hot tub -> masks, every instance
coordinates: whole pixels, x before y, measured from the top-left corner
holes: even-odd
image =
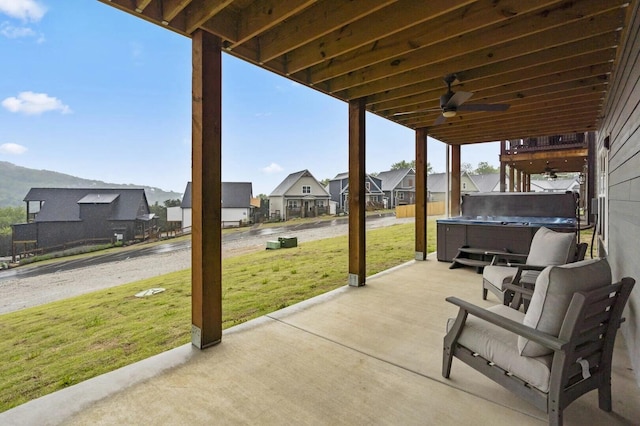
[[[577,232],[578,226],[577,213],[577,199],[574,193],[517,193],[467,194],[463,196],[461,216],[437,220],[437,259],[443,261],[452,261],[461,246],[519,253],[528,253],[531,241],[536,231],[542,226],[561,232]]]

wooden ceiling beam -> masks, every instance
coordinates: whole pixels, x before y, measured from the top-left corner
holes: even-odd
[[[492,98],[490,103],[501,103],[506,102],[513,106],[536,102],[538,97],[557,100],[562,98],[575,96],[579,94],[598,93],[603,95],[606,89],[606,83],[595,77],[590,78],[560,83],[518,92],[500,95]],[[394,121],[406,125],[410,123],[412,115],[408,117],[404,116],[397,116]],[[427,121],[430,117],[434,120],[440,115],[440,111],[435,111],[430,114],[424,112],[421,117]],[[460,116],[467,116],[480,113],[478,112],[461,112]],[[485,103],[486,98],[476,100],[479,103]],[[493,113],[497,115],[502,113]],[[420,113],[416,113],[419,117]]]
[[[582,123],[573,122],[568,124],[559,125],[555,123],[542,123],[538,126],[525,127],[517,129],[497,129],[493,132],[471,135],[461,135],[457,134],[447,137],[440,136],[436,133],[429,132],[429,136],[444,143],[457,145],[461,145],[473,143],[494,142],[502,140],[529,138],[533,135],[540,136],[588,132],[597,130],[590,122]]]
[[[506,79],[513,74],[521,74],[524,78],[531,73],[541,74],[539,70],[547,70],[551,72],[559,72],[571,68],[573,64],[577,67],[606,62],[615,59],[615,48],[611,47],[613,41],[609,34],[597,36],[597,42],[592,46],[598,50],[584,52],[574,43],[562,46],[557,55],[549,55],[547,50],[506,61],[476,68],[468,72],[464,71],[458,73],[460,80],[468,83],[484,77],[504,75]],[[383,105],[387,102],[397,101],[402,102],[402,98],[408,97],[435,89],[445,90],[444,83],[440,77],[434,80],[423,81],[389,91],[380,92],[366,98],[371,110],[378,110],[385,107],[377,107]]]
[[[496,67],[496,73],[513,71],[519,67],[530,65],[536,56],[540,63],[550,62],[564,56],[574,56],[571,52],[575,50],[579,54],[614,46],[618,39],[618,31],[612,29],[607,33],[595,33],[587,39],[566,41],[562,27],[551,31],[551,37],[545,40],[553,42],[553,36],[559,37],[562,42],[545,47],[541,44],[539,50],[531,51],[531,42],[538,46],[536,37],[522,39],[498,48],[494,47],[477,51],[458,57],[424,66],[403,74],[391,76],[342,91],[334,91],[336,96],[345,99],[363,97],[394,90],[426,79],[441,78],[448,73],[455,72],[463,76],[469,70],[479,67]],[[509,70],[509,64],[514,67]]]
[[[143,13],[145,9],[152,1],[153,0],[136,0],[135,5],[135,11],[139,13]]]
[[[362,1],[327,0],[318,3],[299,14],[291,18],[260,36],[260,62],[262,63],[270,61],[331,32],[337,30],[387,6],[396,2],[398,0],[367,0],[365,6]]]
[[[237,40],[233,42],[230,48],[234,48],[250,39],[259,35],[282,23],[287,19],[297,14],[317,2],[314,0],[259,0],[251,3],[250,6],[241,11],[237,26],[238,28],[238,35]]]
[[[222,11],[235,0],[192,0],[186,8],[182,11],[186,16],[186,26],[185,31],[189,34],[191,34],[206,22],[211,19]],[[235,22],[236,26],[237,29],[237,22]]]
[[[520,120],[544,115],[561,114],[581,113],[588,110],[593,111],[594,104],[603,104],[602,96],[597,97],[594,95],[589,96],[585,95],[584,97],[578,97],[567,100],[560,101],[556,104],[534,107],[523,107],[513,111],[497,113],[471,114],[459,115],[459,124],[476,125],[484,125],[488,120],[499,125],[503,122],[510,120]],[[428,117],[417,117],[405,124],[418,127],[424,125],[431,128],[436,117],[432,116]],[[449,122],[444,124],[445,128],[448,125],[457,126],[456,118],[452,118]]]
[[[541,135],[540,131],[535,131],[534,129],[542,128],[546,126],[555,129],[565,129],[566,131],[551,134],[574,133],[580,129],[587,128],[595,129],[592,118],[587,116],[583,116],[572,118],[561,118],[550,123],[549,120],[530,121],[525,123],[511,123],[507,126],[492,126],[470,128],[464,131],[457,131],[452,133],[438,132],[433,132],[432,136],[438,139],[441,138],[448,140],[452,138],[462,138],[470,141],[489,135],[496,135],[502,132],[509,134],[517,134],[520,138],[529,137],[533,135]]]
[[[164,0],[162,3],[162,8],[163,24],[171,22],[174,18],[184,10],[191,1],[192,0]]]
[[[542,3],[538,0],[512,1],[508,4],[501,3],[497,8],[494,0],[482,0],[463,8],[457,9],[445,15],[440,16],[424,24],[411,27],[400,33],[389,36],[335,58],[330,61],[325,61],[311,68],[312,80],[317,82],[355,71],[395,57],[410,54],[420,48],[424,48],[448,40],[457,38],[464,34],[497,24],[537,9],[551,6],[561,2],[558,0]]]
[[[478,87],[488,88],[476,93],[485,96],[489,96],[501,93],[506,93],[530,87],[540,87],[562,82],[576,80],[589,77],[593,75],[605,75],[611,72],[611,62],[593,63],[593,57],[588,57],[589,60],[581,64],[577,61],[567,60],[555,67],[540,66],[525,72],[520,71],[498,77],[489,77],[475,81]],[[439,106],[439,96],[446,91],[441,89],[437,91],[431,91],[396,100],[373,105],[370,109],[387,114],[392,114],[410,109],[420,110]],[[562,67],[568,68],[575,65],[583,67],[561,71]],[[476,103],[472,97],[467,103]],[[473,84],[469,84],[468,90],[471,91]]]
[[[486,116],[487,120],[480,124],[476,123],[468,124],[455,124],[449,129],[445,123],[437,132],[440,135],[445,137],[453,135],[470,135],[489,132],[498,129],[508,130],[531,126],[536,126],[552,120],[556,124],[565,124],[569,123],[573,120],[585,122],[589,122],[594,120],[594,115],[592,111],[584,111],[580,112],[576,111],[571,111],[571,113],[563,112],[558,112],[555,116],[552,114],[543,114],[534,116],[522,115],[520,119],[502,120],[492,120],[490,116]]]
[[[344,26],[337,30],[315,40],[310,44],[301,47],[287,53],[290,72],[294,73],[306,69],[311,66],[333,58],[392,34],[397,33],[409,27],[422,24],[441,15],[473,3],[473,0],[447,0],[415,1],[404,0],[401,7],[385,8],[366,16],[365,18]]]
[[[330,80],[332,91],[339,92],[362,85],[368,85],[372,82],[423,67],[429,58],[433,58],[433,63],[439,63],[455,57],[481,56],[485,63],[498,61],[523,55],[529,53],[543,50],[547,48],[583,39],[606,32],[614,32],[621,27],[624,17],[620,9],[615,9],[602,14],[596,19],[580,19],[561,26],[559,20],[532,19],[543,31],[531,33],[521,29],[534,24],[527,22],[531,17],[525,19],[513,18],[517,26],[511,28],[520,33],[503,37],[503,27],[499,26],[467,34],[455,39],[421,49],[402,57],[391,58],[383,63],[364,68],[359,71],[337,77]],[[454,69],[444,73],[458,72]]]

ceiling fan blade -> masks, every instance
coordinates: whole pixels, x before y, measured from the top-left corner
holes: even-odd
[[[441,115],[434,121],[434,125],[440,125],[445,123],[447,118],[442,115]]]
[[[423,112],[439,111],[442,109],[438,108],[428,108],[426,109],[422,109],[410,111],[402,112],[398,112],[393,114],[393,116],[398,116],[411,114]]]
[[[458,107],[458,111],[506,111],[511,106],[508,104],[466,104]]]
[[[460,91],[454,93],[446,104],[444,108],[456,108],[460,106],[461,105],[472,96],[473,96],[473,93],[469,92],[464,92]]]

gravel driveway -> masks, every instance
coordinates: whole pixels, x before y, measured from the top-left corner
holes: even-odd
[[[12,279],[0,281],[0,314],[2,314],[91,292],[185,269],[191,267],[191,250],[188,248],[169,252],[134,258],[116,262],[64,271],[60,271],[35,277]],[[223,243],[223,257],[229,257],[265,249],[267,241],[277,239],[278,233],[259,236],[252,235]],[[290,234],[297,237],[300,243],[348,234],[348,224],[341,224],[332,226],[294,231]],[[371,229],[409,222],[413,222],[414,218],[400,219],[393,217],[382,217],[367,221],[367,229]]]

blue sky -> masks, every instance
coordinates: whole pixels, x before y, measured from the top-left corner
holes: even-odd
[[[191,175],[191,44],[189,39],[93,0],[0,0],[0,160],[31,168],[50,170],[112,183],[133,183],[182,192]],[[223,181],[252,181],[254,194],[269,193],[290,173],[307,168],[319,180],[347,171],[348,125],[347,104],[223,54]],[[414,159],[414,131],[367,113],[367,172],[387,171],[394,162]],[[462,160],[475,166],[482,161],[498,166],[499,144],[493,143],[462,147]],[[428,160],[437,172],[445,172],[445,145],[431,139],[428,144]]]

